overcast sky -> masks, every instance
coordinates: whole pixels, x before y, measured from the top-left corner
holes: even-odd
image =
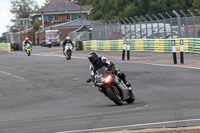
[[[7,27],[7,25],[12,26],[13,24],[14,23],[10,22],[10,20],[15,18],[14,17],[10,12],[11,6],[11,0],[0,0],[0,36],[2,36],[2,33],[7,31],[6,25]],[[37,1],[39,6],[41,6],[42,2],[43,4],[45,0],[34,0]]]

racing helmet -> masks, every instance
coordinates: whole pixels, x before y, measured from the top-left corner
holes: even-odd
[[[67,35],[66,40],[70,40],[70,37],[68,36]]]
[[[88,54],[88,58],[91,63],[95,65],[96,63],[97,65],[97,61],[99,60],[99,55],[96,53],[98,52],[92,51]]]
[[[24,39],[27,41],[30,39],[27,37]]]

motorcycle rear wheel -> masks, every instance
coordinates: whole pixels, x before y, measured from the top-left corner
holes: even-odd
[[[110,99],[117,105],[119,105],[119,106],[123,104],[123,102],[121,98],[119,90],[118,92],[116,92],[117,88],[114,88],[114,86],[111,87],[107,88],[107,94]]]

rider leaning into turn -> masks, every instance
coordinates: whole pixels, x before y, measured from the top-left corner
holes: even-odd
[[[74,49],[74,45],[72,41],[71,41],[69,36],[67,36],[63,43],[63,52],[65,56],[64,50],[65,52],[65,45],[68,43],[70,43]]]
[[[27,36],[23,42],[24,48],[26,51],[26,45],[29,43],[32,49],[32,43]]]
[[[100,56],[96,53],[98,52],[93,51],[91,52],[88,54],[88,58],[91,64],[89,69],[95,73],[97,70],[103,67],[107,67],[109,71],[111,71],[115,73],[126,85],[128,87],[132,86],[131,85],[129,82],[128,83],[125,77],[127,76],[118,69],[115,69],[115,65],[107,58],[103,56],[99,57]],[[90,77],[87,81],[88,83],[92,81],[94,82],[94,76],[91,75],[91,79]]]

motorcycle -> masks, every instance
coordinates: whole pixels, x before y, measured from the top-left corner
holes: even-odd
[[[103,67],[99,69],[98,69],[95,74],[94,73],[92,70],[91,75],[95,75],[93,76],[95,77],[94,86],[98,87],[100,92],[104,94],[112,101],[117,105],[122,105],[124,101],[128,103],[133,103],[135,101],[135,97],[132,91],[131,87],[127,87],[119,77],[111,71],[108,71],[108,69]]]
[[[66,57],[67,60],[71,60],[72,53],[73,45],[72,47],[71,43],[67,43],[65,46],[65,50],[64,53]]]
[[[26,50],[27,56],[30,56],[31,54],[31,50],[32,52],[31,47],[31,46],[28,42],[26,45]]]

